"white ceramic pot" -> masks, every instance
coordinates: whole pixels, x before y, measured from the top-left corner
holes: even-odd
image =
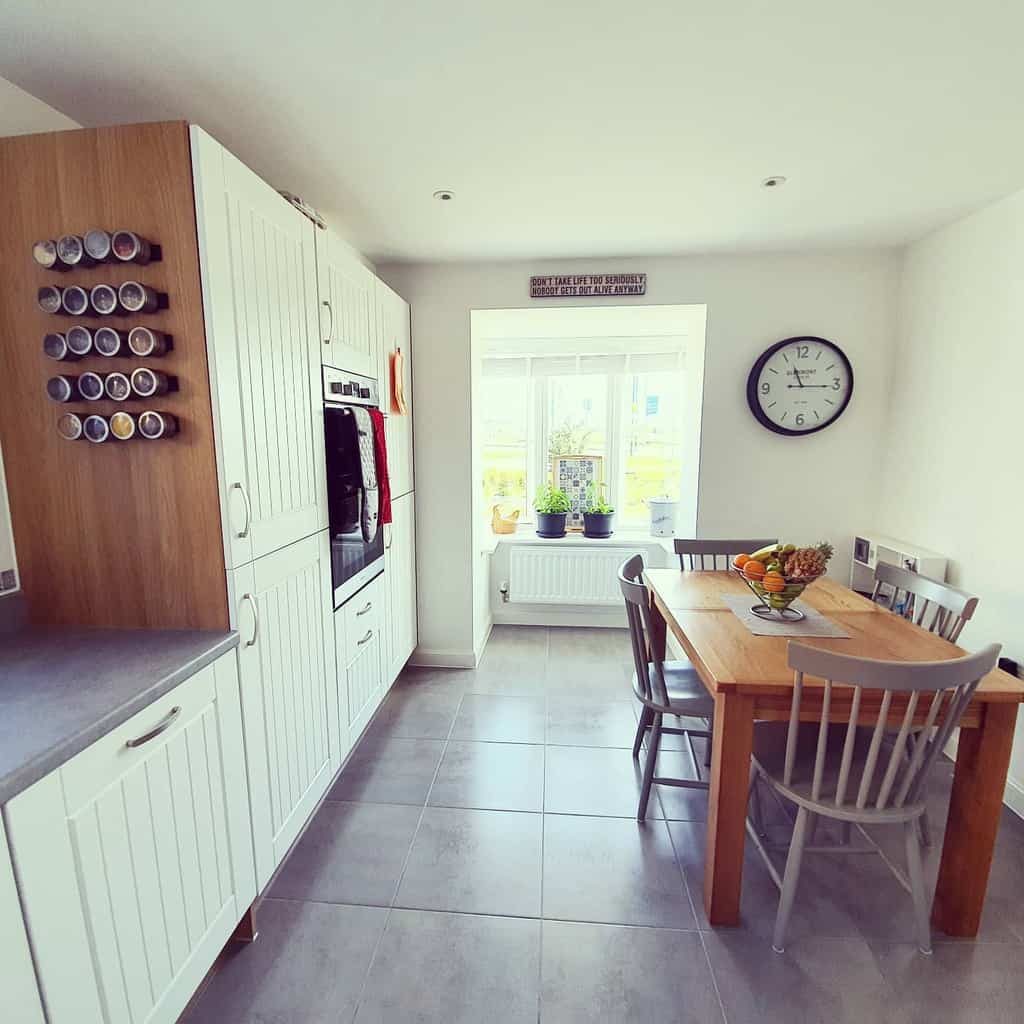
[[[649,503],[651,521],[650,532],[652,537],[671,537],[675,535],[676,518],[679,501],[666,497],[650,498]]]

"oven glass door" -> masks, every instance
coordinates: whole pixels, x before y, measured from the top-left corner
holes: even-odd
[[[376,527],[373,538],[366,540],[363,524],[363,509],[366,499],[361,468],[357,424],[349,406],[325,406],[326,463],[334,597],[334,606],[338,607],[371,579],[383,571],[384,540],[382,527]]]

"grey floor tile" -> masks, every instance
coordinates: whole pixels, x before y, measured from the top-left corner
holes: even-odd
[[[641,770],[628,749],[569,747],[551,745],[547,747],[545,781],[545,811],[552,813],[603,816],[636,817],[640,792]],[[662,811],[656,797],[652,796],[648,810],[648,818],[662,818]]]
[[[398,907],[518,916],[539,916],[541,908],[542,815],[515,812],[427,807],[415,838],[396,900]]]
[[[666,818],[673,820],[690,821],[706,821],[708,808],[708,790],[685,787],[672,787],[663,785],[654,787]],[[664,777],[686,779],[696,779],[691,757],[688,752],[669,750],[660,750],[657,765],[657,774]],[[701,767],[701,779],[710,781],[710,770]]]
[[[543,662],[536,664],[528,662],[513,668],[505,666],[481,665],[474,673],[473,679],[466,689],[470,693],[506,696],[523,696],[543,698],[546,694],[545,666]]]
[[[397,910],[392,913],[371,969],[356,1020],[361,1024],[537,1024],[538,988],[540,945],[540,921]]]
[[[369,729],[367,738],[386,738],[393,737],[414,738],[447,739],[462,697],[462,691],[428,686],[405,686],[393,688],[375,715]]]
[[[402,690],[462,693],[468,689],[473,679],[474,670],[415,666],[407,666],[395,682],[391,692]]]
[[[566,659],[581,664],[616,662],[620,667],[632,663],[632,648],[628,630],[624,629],[581,627],[550,627],[549,632],[549,659],[554,660]]]
[[[371,735],[363,738],[340,777],[329,792],[328,799],[383,803],[424,804],[445,746],[444,741],[430,739],[376,738]]]
[[[914,944],[886,945],[872,943],[876,961],[892,992],[898,1020],[910,1023],[950,1024],[1016,1024],[1024,1018],[1024,974],[1021,970],[1021,950],[1011,945],[991,944],[936,943],[932,956],[921,956]]]
[[[680,868],[676,861],[666,824],[658,819],[642,823],[626,818],[597,818],[546,814],[544,820],[544,859],[543,916],[549,918],[694,930],[696,924]]]
[[[543,809],[544,769],[544,747],[537,745],[452,740],[448,744],[428,800],[428,804],[442,806],[537,812]]]
[[[385,909],[284,901],[268,899],[258,909],[259,938],[254,944],[231,948],[186,1020],[191,1024],[248,1024],[254,1022],[279,1024],[350,1023],[356,1010],[358,996],[389,913]]]
[[[629,700],[632,695],[631,674],[623,664],[617,661],[595,661],[588,663],[579,663],[569,657],[551,658],[546,667],[546,691],[549,697],[566,697],[597,701]]]
[[[494,625],[480,661],[479,667],[488,671],[508,670],[514,672],[527,667],[543,668],[548,657],[549,639],[549,630],[545,627],[528,627],[501,625]]]
[[[545,921],[543,925],[541,1020],[553,1024],[591,1024],[595,1022],[701,1024],[724,1020],[700,936],[693,932]]]
[[[634,739],[637,722],[630,703],[624,700],[612,701],[595,701],[572,697],[549,697],[547,713],[547,743],[565,745],[631,748]]]
[[[821,938],[862,938],[862,933],[857,920],[843,894],[846,886],[830,874],[831,869],[825,856],[806,855],[789,928],[789,944],[812,941]],[[779,893],[757,852],[748,840],[745,850],[742,885],[740,932],[754,936],[768,950],[778,907]],[[703,929],[710,928],[703,906],[703,890],[706,826],[700,822],[669,821],[668,825],[677,857],[683,869],[692,898],[699,926]]]
[[[764,937],[723,928],[703,935],[729,1024],[805,1024],[857,1024],[902,1021],[893,1005],[893,992],[883,976],[867,943],[860,938],[842,939],[817,938],[791,943],[784,954],[775,954]]]
[[[546,700],[538,697],[485,695],[470,693],[463,698],[451,735],[451,739],[522,743],[544,743],[545,732]]]
[[[417,806],[324,801],[300,841],[292,851],[270,888],[270,896],[290,899],[389,906],[397,889],[403,866],[420,818],[421,808]]]

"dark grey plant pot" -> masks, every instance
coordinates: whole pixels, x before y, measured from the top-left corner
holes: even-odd
[[[584,524],[584,537],[599,539],[610,537],[613,533],[615,512],[601,513],[583,512]]]
[[[567,513],[545,513],[537,512],[536,534],[543,538],[560,538],[566,535],[566,527]]]

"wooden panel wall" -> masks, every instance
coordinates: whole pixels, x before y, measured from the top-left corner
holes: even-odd
[[[44,134],[0,140],[0,413],[0,427],[21,580],[33,623],[127,627],[228,628],[228,612],[187,123],[174,122]],[[70,317],[44,315],[35,302],[40,284],[117,284],[134,278],[170,295],[168,308],[147,316],[93,318],[82,323],[129,328],[139,322],[173,335],[174,350],[163,359],[107,359],[94,354],[75,363],[53,361],[42,353],[43,335],[78,322]],[[168,441],[65,442],[55,430],[62,411],[113,413],[118,404],[106,401],[57,405],[46,396],[45,381],[56,373],[129,370],[146,364],[179,377],[180,391],[157,400],[124,404],[135,411],[154,406],[179,416],[181,433]],[[37,267],[30,253],[34,240],[84,232],[93,227],[132,230],[162,246],[162,260],[148,265],[108,264],[60,273]]]

